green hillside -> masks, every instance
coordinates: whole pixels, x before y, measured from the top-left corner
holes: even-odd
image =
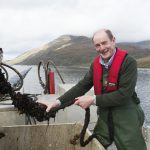
[[[137,59],[137,61],[138,67],[145,68],[150,68],[150,56],[148,56],[143,58]]]

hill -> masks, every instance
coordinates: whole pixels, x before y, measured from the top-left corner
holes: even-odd
[[[143,58],[137,59],[137,62],[138,66],[145,68],[150,68],[150,56],[148,56]]]
[[[58,66],[87,66],[92,62],[93,58],[97,55],[92,42],[91,38],[86,37],[84,36],[80,36],[64,35],[38,48],[32,49],[17,57],[14,60],[7,62],[11,64],[32,65],[36,65],[38,64],[40,60],[42,60],[46,61],[50,59],[51,60]],[[142,42],[131,43],[127,42],[117,43],[117,46],[124,49],[127,49],[129,53],[130,54],[138,60],[139,60],[139,67],[147,66],[150,67],[149,59],[147,59],[147,56],[150,56],[150,41],[140,41]]]

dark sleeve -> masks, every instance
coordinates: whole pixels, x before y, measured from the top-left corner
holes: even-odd
[[[78,83],[65,93],[61,96],[58,98],[61,102],[62,104],[69,101],[74,100],[75,98],[83,95],[90,90],[93,85],[93,81],[92,66],[93,66],[92,64],[89,70],[85,75]]]
[[[132,100],[132,96],[135,91],[135,89],[137,78],[137,65],[135,59],[134,59],[130,56],[127,55],[121,67],[121,69],[119,75],[119,86],[118,90],[115,91],[110,93],[106,93],[101,95],[96,95],[96,105],[101,107],[105,107],[118,106],[125,105],[131,102]]]

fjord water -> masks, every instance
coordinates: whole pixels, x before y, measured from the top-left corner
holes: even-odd
[[[141,105],[145,113],[145,123],[146,125],[150,125],[150,69],[146,68],[145,69],[141,68],[139,68],[138,71],[138,76],[136,89],[138,96],[139,97],[141,101]],[[13,66],[19,71],[22,71],[30,67],[32,67],[32,68],[24,80],[24,85],[22,90],[24,93],[39,94],[43,93],[43,90],[40,84],[39,83],[38,75],[37,66],[24,66],[17,65]],[[88,70],[88,68],[72,68],[64,67],[60,67],[58,68],[63,78],[66,83],[77,83],[84,75]],[[55,77],[56,90],[57,88],[58,83],[61,83],[61,81],[57,74],[55,73],[56,76]],[[44,82],[44,70],[41,69],[41,76]],[[8,70],[10,77],[14,75],[10,70]],[[54,70],[53,67],[52,70]]]

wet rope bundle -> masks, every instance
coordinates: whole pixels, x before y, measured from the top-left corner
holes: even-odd
[[[80,134],[76,134],[73,139],[70,140],[70,143],[74,145],[76,145],[79,138],[81,147],[85,147],[88,143],[89,144],[90,141],[94,138],[96,138],[96,134],[93,134],[90,136],[85,140],[85,136],[88,125],[90,121],[90,108],[86,108],[85,111],[85,118],[83,127]]]
[[[11,84],[5,79],[4,72],[3,74],[0,68],[0,92],[1,96],[5,95],[6,94],[10,96],[12,100],[12,104],[17,108],[21,115],[22,114],[24,113],[32,117],[34,117],[39,121],[49,120],[50,117],[55,117],[55,113],[51,114],[48,115],[45,110],[46,110],[47,106],[43,104],[38,103],[34,100],[37,98],[31,96],[30,94],[22,94],[19,92],[15,92],[11,86]]]
[[[53,108],[50,112],[46,112],[46,110],[47,106],[43,104],[36,102],[36,96],[32,96],[29,94],[22,94],[19,92],[15,92],[11,86],[11,84],[5,80],[4,74],[0,71],[0,94],[9,94],[12,100],[12,104],[17,108],[21,115],[22,113],[27,114],[29,116],[33,117],[39,121],[45,121],[45,120],[49,121],[50,118],[55,118],[56,114],[60,109],[64,109],[64,108],[73,104],[73,102],[69,102],[64,104],[57,108]]]
[[[13,99],[13,104],[18,110],[22,115],[24,113],[30,116],[35,118],[40,122],[45,121],[45,120],[49,121],[50,118],[54,118],[56,117],[56,113],[61,109],[65,109],[64,108],[71,105],[72,104],[74,103],[70,102],[66,104],[59,106],[61,107],[51,109],[49,112],[46,112],[46,110],[47,106],[43,104],[37,102],[31,97],[27,94],[22,94],[18,92],[18,93],[13,96],[12,101]]]
[[[25,115],[29,116],[36,118],[39,121],[49,120],[45,114],[46,106],[37,102],[32,98],[34,97],[31,97],[27,94],[22,94],[18,92],[18,93],[15,94],[12,98],[13,102],[12,104],[17,108],[21,115],[22,114],[27,114]]]

